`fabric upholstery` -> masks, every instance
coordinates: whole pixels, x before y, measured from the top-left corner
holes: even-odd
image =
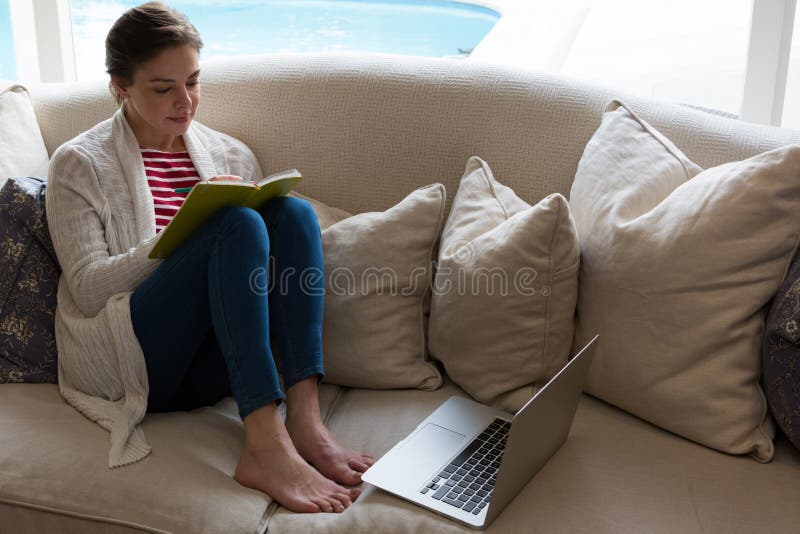
[[[61,272],[50,237],[45,212],[45,196],[46,181],[43,177],[10,178],[0,190],[0,382],[42,382],[55,383],[57,379],[57,356],[54,321],[58,283]]]
[[[48,530],[63,532],[152,532],[245,533],[322,532],[468,532],[472,531],[367,485],[355,505],[342,514],[293,514],[260,494],[237,485],[231,478],[244,437],[232,397],[215,406],[185,413],[149,414],[142,423],[156,450],[146,461],[110,471],[102,458],[108,438],[104,431],[81,416],[61,399],[56,385],[45,384],[11,384],[0,386],[0,516],[11,532],[36,533]],[[570,438],[495,522],[488,532],[529,532],[533,524],[541,532],[613,533],[624,532],[791,532],[798,521],[800,454],[784,438],[777,439],[774,460],[766,465],[720,453],[684,440],[586,395],[579,404]],[[437,391],[345,389],[323,384],[321,391],[322,416],[336,437],[348,446],[380,457],[451,395],[467,395],[450,382]]]
[[[114,520],[107,518],[96,518],[67,514],[58,509],[52,509],[39,506],[30,506],[25,503],[0,500],[0,515],[3,519],[5,525],[12,525],[16,532],[57,532],[61,534],[83,534],[89,532],[93,534],[125,534],[147,532],[163,533],[163,531],[148,529],[142,526]]]
[[[800,132],[744,123],[676,105],[636,98],[622,92],[546,75],[455,60],[411,57],[326,54],[283,54],[202,62],[203,98],[198,119],[210,127],[237,136],[255,150],[265,174],[296,166],[305,176],[300,192],[353,213],[387,209],[416,187],[436,181],[456,192],[466,159],[476,153],[492,163],[492,170],[522,199],[531,204],[552,193],[567,195],[587,141],[599,126],[605,105],[612,98],[623,97],[637,113],[672,140],[690,159],[705,168],[741,159],[790,143],[800,143]],[[761,532],[792,532],[800,522],[797,475],[800,471],[800,454],[778,437],[773,461],[766,465],[707,449],[650,425],[617,409],[585,396],[577,412],[572,437],[490,529],[495,532]],[[435,391],[348,391],[331,421],[338,437],[354,447],[380,456],[455,390],[447,388]],[[20,478],[1,477],[0,516],[7,519],[8,499],[47,484],[52,476],[44,465],[34,483],[26,479],[37,460],[38,436],[68,444],[73,427],[95,433],[94,440],[108,437],[74,411],[48,406],[56,429],[41,433],[42,421],[16,445],[9,433],[30,424],[21,405],[30,406],[37,396],[27,389],[12,403],[5,395],[12,387],[55,388],[44,384],[0,386],[0,414],[14,413],[14,421],[0,431],[0,473],[15,465]],[[353,508],[341,515],[294,515],[279,507],[269,521],[269,532],[360,532],[396,530],[441,531],[467,530],[369,487]],[[31,85],[32,100],[50,154],[65,141],[112,115],[116,106],[105,81]],[[166,492],[145,496],[145,506],[163,499],[179,508],[187,491],[188,513],[204,518],[217,512],[217,488],[198,488],[182,483],[175,487],[169,464],[161,463],[142,476]],[[200,462],[232,464],[237,448],[215,433],[210,434],[224,446],[198,441],[208,431],[171,432],[163,425],[160,440],[170,440]],[[56,523],[48,512],[14,505],[12,519],[26,516],[15,532],[69,531],[70,517]],[[234,498],[217,519],[225,532],[237,531],[242,502]],[[75,446],[54,460],[54,472],[76,460],[84,462],[83,450]],[[156,522],[163,530],[186,531],[183,515]],[[108,470],[100,462],[78,481],[104,480]],[[57,477],[56,502],[73,503],[67,484]],[[142,465],[158,457],[159,447]],[[70,531],[86,532],[81,524]]]
[[[800,455],[784,438],[777,441],[773,462],[764,465],[745,458],[723,454],[673,435],[590,396],[582,396],[568,440],[487,530],[492,533],[558,532],[596,534],[631,532],[663,533],[790,532],[796,530],[798,518]],[[451,395],[466,395],[450,382],[435,392],[347,390],[328,423],[335,436],[357,448],[380,457]],[[340,514],[297,515],[278,507],[267,524],[270,534],[300,532],[341,533],[350,532],[423,533],[475,532],[368,485],[354,506]]]
[[[619,102],[613,102],[583,155],[573,184],[570,203],[580,236],[582,253],[575,347],[581,347],[598,332],[600,339],[587,383],[587,391],[662,427],[703,444],[729,453],[750,454],[761,462],[771,459],[773,429],[760,381],[760,351],[766,305],[775,294],[797,246],[800,235],[800,145],[776,149],[748,159],[702,170],[661,134]]]
[[[353,213],[387,209],[415,188],[435,182],[443,183],[448,191],[456,191],[467,159],[476,153],[491,164],[493,172],[522,199],[531,204],[556,191],[567,197],[584,147],[600,123],[603,110],[611,98],[624,98],[635,111],[670,139],[690,158],[704,168],[742,159],[790,143],[800,143],[800,131],[753,125],[681,106],[639,98],[619,91],[543,74],[448,59],[360,54],[278,54],[202,61],[203,95],[196,119],[209,127],[234,135],[254,150],[265,174],[295,167],[305,175],[298,192]],[[116,107],[104,80],[63,84],[28,84],[49,153],[71,137],[112,115]]]
[[[432,298],[429,328],[429,345],[432,356],[442,362],[449,377],[477,400],[514,412],[523,406],[537,390],[566,364],[572,344],[574,315],[577,296],[580,246],[576,229],[566,199],[558,193],[548,196],[533,206],[522,200],[509,188],[496,180],[488,164],[477,157],[472,157],[467,164],[442,235]]]
[[[0,91],[0,188],[11,176],[46,176],[48,169],[48,155],[36,117],[27,90],[19,85],[13,85]]]
[[[762,350],[762,360],[763,384],[771,413],[775,421],[794,445],[800,450],[800,256],[796,256],[773,301],[766,322]]]
[[[110,524],[129,524],[131,530],[148,532],[237,533],[251,534],[264,531],[271,499],[263,493],[240,486],[232,477],[243,445],[244,433],[235,402],[230,396],[214,406],[191,411],[146,415],[142,425],[155,451],[145,461],[114,469],[107,467],[108,433],[82,416],[63,400],[55,384],[4,384],[0,390],[0,503],[15,508],[21,524],[9,523],[0,506],[1,530],[12,532],[43,532],[42,525],[53,524],[52,513],[60,514],[65,525],[96,523],[99,531],[112,530]],[[340,387],[322,384],[320,391],[321,416],[325,421],[341,395]],[[50,519],[38,519],[41,512]]]
[[[404,387],[435,389],[441,385],[441,372],[428,360],[424,308],[430,295],[431,270],[435,244],[441,232],[446,191],[439,183],[415,190],[393,207],[383,212],[362,213],[337,222],[322,231],[322,243],[325,260],[325,289],[323,331],[325,381],[341,385],[371,388],[397,388]],[[318,204],[314,208],[329,220],[337,215],[325,215],[326,210]]]

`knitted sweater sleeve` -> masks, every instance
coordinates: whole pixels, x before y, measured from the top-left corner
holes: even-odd
[[[256,157],[250,148],[243,142],[229,135],[217,132],[218,138],[222,143],[232,174],[240,176],[247,182],[259,181],[264,177],[259,163]]]
[[[52,158],[46,192],[46,211],[53,244],[73,301],[86,317],[94,317],[104,308],[109,298],[117,293],[133,291],[161,262],[147,258],[156,240],[157,235],[145,240],[121,254],[111,255],[104,224],[111,219],[110,208],[101,188],[91,160],[81,146],[61,146]]]

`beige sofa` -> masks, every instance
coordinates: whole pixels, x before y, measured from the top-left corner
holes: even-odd
[[[289,56],[285,54],[205,64],[200,122],[244,140],[253,149],[266,172],[298,166],[307,177],[300,192],[351,212],[385,210],[416,187],[441,181],[451,201],[468,158],[475,154],[488,161],[497,177],[530,203],[556,191],[567,195],[585,144],[599,124],[606,101],[620,96],[702,167],[743,158],[787,143],[800,143],[800,132],[750,125],[681,106],[650,102],[565,80],[451,60],[349,55]],[[293,515],[265,495],[240,486],[231,478],[244,437],[232,398],[195,412],[148,415],[142,424],[154,452],[143,462],[112,470],[107,469],[108,433],[63,402],[55,385],[0,385],[0,532],[455,532],[467,529],[369,486],[345,514]],[[779,436],[774,460],[768,464],[717,452],[665,431],[584,394],[568,441],[490,527],[493,532],[785,532],[800,530],[800,453]],[[325,384],[320,395],[324,419],[335,435],[348,445],[380,457],[448,396],[465,394],[450,382],[437,391],[351,389]],[[48,151],[112,114],[115,105],[102,82],[29,87]]]

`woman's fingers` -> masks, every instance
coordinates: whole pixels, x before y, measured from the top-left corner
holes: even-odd
[[[239,176],[233,175],[221,175],[210,178],[209,181],[243,181],[243,178]]]

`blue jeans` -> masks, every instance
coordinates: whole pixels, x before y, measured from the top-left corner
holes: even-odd
[[[149,383],[148,412],[188,410],[213,404],[233,393],[242,419],[254,410],[271,402],[280,403],[284,398],[270,341],[275,342],[285,389],[306,378],[323,376],[322,333],[324,270],[320,230],[315,213],[307,201],[291,197],[277,197],[258,210],[242,207],[229,207],[217,212],[193,234],[144,281],[134,291],[130,300],[133,329],[144,353]]]

